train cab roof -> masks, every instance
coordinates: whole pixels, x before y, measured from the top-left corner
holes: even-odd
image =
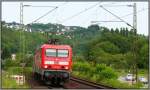
[[[40,47],[43,48],[50,48],[63,49],[71,49],[71,46],[67,45],[56,45],[48,44],[44,44]]]

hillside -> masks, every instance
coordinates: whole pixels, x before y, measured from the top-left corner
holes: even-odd
[[[139,68],[148,68],[148,37],[143,35],[137,35],[137,39],[136,44],[133,43],[134,41],[134,35],[132,31],[125,28],[124,27],[119,29],[118,28],[109,30],[107,27],[100,27],[96,25],[92,25],[87,28],[85,28],[74,26],[65,26],[58,24],[52,24],[48,23],[50,24],[34,24],[29,27],[32,29],[32,32],[27,32],[29,31],[24,32],[25,38],[25,53],[31,52],[34,53],[35,49],[39,46],[47,41],[48,39],[53,38],[58,38],[60,44],[68,44],[72,46],[73,48],[74,57],[76,57],[81,58],[85,60],[90,61],[97,63],[104,63],[108,65],[113,65],[117,69],[116,64],[120,63],[120,67],[125,68],[131,68],[130,65],[133,60],[131,54],[133,53],[132,48],[136,45],[137,51],[134,51],[137,53],[138,59],[139,65],[138,63]],[[4,25],[3,24],[2,31],[2,57],[3,59],[8,58],[10,58],[11,54],[13,53],[17,53],[21,52],[20,47],[22,47],[23,41],[20,40],[20,30],[16,30],[13,28],[9,28]]]

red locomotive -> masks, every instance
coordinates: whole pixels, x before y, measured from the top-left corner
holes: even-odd
[[[72,48],[68,45],[55,45],[47,44],[43,44],[36,52],[34,57],[33,68],[34,78],[46,81],[46,82],[50,82],[51,84],[56,83],[58,84],[63,83],[69,80],[70,74],[70,73],[72,70]]]

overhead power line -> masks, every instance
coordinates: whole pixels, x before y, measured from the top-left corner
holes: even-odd
[[[46,13],[35,20],[28,24],[31,24],[35,22],[36,22],[42,18],[46,16],[50,13],[52,12],[59,7],[60,7],[68,3],[69,2],[65,2],[57,6],[32,6],[28,5],[31,7],[53,7],[55,8],[51,10]]]
[[[131,4],[127,5],[105,5],[105,7],[120,7],[125,6],[132,7],[134,5],[129,5]],[[103,4],[103,6],[104,6],[104,5]]]
[[[49,11],[35,20],[30,23],[31,24],[38,21],[39,20],[47,15],[59,7],[55,7],[55,8]]]
[[[108,10],[102,6],[100,6],[100,7],[114,16],[125,23],[132,28],[134,28],[134,27],[124,20],[118,16]]]
[[[57,6],[38,6],[28,5],[24,5],[22,6],[29,7],[50,7],[55,8]]]
[[[69,2],[67,1],[65,1],[65,2],[57,6],[59,7],[63,6]]]
[[[91,23],[103,22],[124,22],[122,21],[91,21]]]
[[[79,12],[67,18],[60,22],[62,23],[67,21],[83,13],[91,9],[100,4],[100,2],[98,3],[93,5],[87,8],[86,9]]]
[[[140,12],[142,12],[148,9],[149,8],[146,8],[142,9],[136,12],[136,14]],[[122,16],[121,17],[121,18],[126,17],[132,15],[133,15],[133,13],[129,13],[129,14]]]
[[[148,9],[149,8],[144,8],[140,10],[135,13],[137,14],[144,11]],[[132,13],[128,13],[130,14],[127,14],[123,16],[119,17],[122,18],[129,16],[134,14]],[[110,21],[111,23],[111,20],[115,20],[115,18],[111,19]],[[101,24],[106,23],[108,22],[104,22],[102,23],[98,23]],[[93,23],[93,22],[92,21],[92,23]]]
[[[68,4],[68,1],[65,1],[65,2],[58,5],[58,8],[60,7],[66,6]],[[61,15],[59,13],[57,13],[57,15],[56,15],[56,23],[58,23],[61,22],[59,20],[60,18],[59,16]],[[58,12],[60,12],[61,11],[62,14],[64,10],[64,8],[59,11],[57,8]],[[58,18],[59,17],[59,19]],[[56,12],[57,12],[57,11]]]

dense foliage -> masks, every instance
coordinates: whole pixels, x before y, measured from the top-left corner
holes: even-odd
[[[9,67],[20,67],[21,63],[25,62],[27,67],[31,67],[32,65],[32,61],[35,50],[42,44],[46,42],[51,38],[55,38],[59,39],[59,44],[67,44],[72,46],[73,48],[73,62],[74,64],[73,69],[73,73],[80,76],[84,76],[91,79],[95,81],[99,81],[100,80],[105,83],[112,83],[114,82],[118,83],[118,81],[114,81],[118,78],[118,75],[115,70],[119,69],[126,70],[131,70],[134,64],[137,63],[138,67],[138,69],[144,69],[148,70],[149,48],[148,40],[148,36],[137,34],[136,37],[132,30],[128,30],[128,28],[113,29],[109,29],[105,27],[100,27],[97,25],[92,25],[87,28],[85,28],[74,26],[65,26],[58,24],[41,24],[37,23],[39,24],[26,25],[29,26],[27,27],[32,29],[32,32],[17,30],[13,28],[9,28],[4,26],[2,26],[2,41],[2,46],[1,50],[2,58],[2,69],[9,70]],[[15,53],[17,57],[15,61],[11,60],[11,54],[12,54]],[[136,60],[135,58],[133,55],[136,55]],[[118,84],[114,84],[115,87]],[[23,49],[24,46],[24,51]],[[119,84],[122,85],[124,84]]]
[[[78,74],[83,74],[85,76],[90,77],[94,77],[92,78],[96,77],[98,78],[94,78],[97,80],[110,79],[116,78],[115,79],[118,77],[117,74],[112,68],[108,67],[104,64],[96,64],[93,68],[93,65],[86,62],[75,62],[73,66],[73,70],[74,72],[79,71],[80,73]]]
[[[10,58],[11,54],[14,53],[20,54],[18,53],[22,52],[22,48],[23,44],[25,44],[25,53],[27,54],[31,53],[33,54],[36,48],[47,41],[47,38],[57,38],[60,40],[60,44],[68,44],[72,46],[73,47],[74,57],[83,57],[84,59],[85,60],[90,61],[96,63],[104,63],[107,65],[115,67],[113,68],[118,68],[118,67],[126,69],[130,69],[132,67],[130,67],[134,61],[133,57],[132,56],[133,52],[132,48],[136,48],[135,52],[137,56],[138,66],[140,68],[147,68],[148,70],[148,37],[143,35],[138,35],[136,36],[136,40],[134,39],[134,35],[132,30],[128,30],[128,28],[123,28],[117,29],[119,28],[113,29],[109,29],[105,27],[100,27],[96,25],[92,25],[87,28],[84,28],[75,26],[69,27],[69,30],[63,31],[60,31],[66,28],[65,26],[57,24],[53,24],[47,23],[49,24],[36,24],[30,25],[30,29],[32,27],[34,32],[22,32],[19,30],[12,29],[10,28],[2,27],[2,57],[3,59]],[[21,34],[25,36],[24,42],[20,38]],[[46,33],[41,33],[41,31],[39,32],[34,29],[46,31],[47,29]],[[63,34],[57,35],[57,31],[58,29],[61,33],[63,32]],[[50,34],[48,33],[47,35],[47,31],[52,32],[50,31],[55,31],[55,33]]]
[[[78,58],[76,62],[74,62],[73,66],[73,70],[72,74],[83,79],[92,81],[98,83],[103,84],[107,86],[110,86],[116,88],[139,88],[143,85],[141,83],[137,83],[132,85],[124,82],[120,82],[118,79],[119,75],[119,73],[115,71],[115,70],[108,66],[105,65],[107,64],[99,64],[93,65],[92,63],[88,63],[84,61],[78,60]]]

